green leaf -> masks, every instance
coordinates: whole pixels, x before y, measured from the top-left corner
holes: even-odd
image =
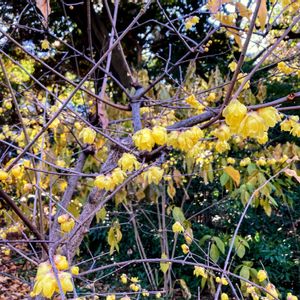
[[[99,222],[104,220],[106,216],[107,213],[105,207],[101,208],[96,214],[96,223],[100,223]]]
[[[182,225],[185,220],[185,217],[181,208],[179,207],[174,207],[172,212],[174,220],[180,222]]]
[[[218,260],[220,256],[220,253],[217,246],[213,243],[211,246],[210,251],[210,256],[212,260],[212,261],[216,263]]]
[[[243,266],[240,271],[240,276],[246,279],[249,279],[250,275],[249,267],[245,266]]]
[[[241,258],[244,257],[245,253],[245,251],[246,251],[244,246],[240,244],[236,250],[237,255]]]
[[[204,235],[199,241],[199,245],[204,245],[205,241],[211,238],[211,235]]]
[[[221,252],[223,255],[225,252],[225,246],[222,240],[218,237],[215,236],[211,239],[214,240],[218,248]]]
[[[202,277],[201,282],[201,288],[202,290],[205,286],[207,279],[208,278]]]
[[[252,163],[250,163],[247,168],[247,171],[249,175],[252,175],[253,172],[257,170],[256,164]]]
[[[224,172],[220,177],[220,182],[222,186],[225,186],[229,179],[230,178],[228,174]]]

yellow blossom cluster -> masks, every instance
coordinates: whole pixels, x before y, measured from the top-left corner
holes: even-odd
[[[185,26],[186,30],[189,30],[195,25],[199,22],[199,17],[197,16],[193,16],[189,17],[189,18],[185,20]]]
[[[202,276],[200,277],[207,278],[208,276],[208,275],[206,271],[203,267],[199,266],[195,266],[194,269],[193,274],[197,277]]]
[[[257,280],[258,278],[259,282],[263,282],[266,278],[267,280],[267,272],[264,270],[259,270],[257,274]]]
[[[88,144],[93,144],[95,140],[96,136],[96,131],[94,129],[87,127],[88,128],[83,128],[79,134],[79,138],[82,138],[83,142],[83,143]]]
[[[122,157],[120,158],[118,162],[118,166],[120,167],[122,171],[127,172],[127,171],[131,172],[135,170],[139,169],[140,165],[140,163],[139,163],[134,155],[129,153],[123,153]]]
[[[205,107],[204,105],[199,102],[196,98],[194,94],[193,94],[189,96],[185,99],[185,102],[191,106],[192,108],[196,109],[198,114],[202,113],[204,111]]]
[[[137,292],[141,290],[141,286],[139,282],[140,282],[139,278],[137,277],[130,277],[130,278],[125,274],[123,273],[120,277],[120,281],[124,284],[130,283],[129,287],[133,292]],[[147,290],[143,289],[142,292],[144,297],[145,297],[149,296],[149,292]]]
[[[66,214],[62,214],[64,215],[60,215],[57,220],[60,225],[62,232],[67,233],[71,231],[74,227],[75,226],[75,222],[73,218],[70,215]]]
[[[167,129],[161,126],[154,126],[152,130],[148,128],[145,128],[138,131],[133,135],[133,140],[135,144],[135,146],[140,150],[142,150],[151,151],[156,143],[158,145],[163,145],[166,143],[167,139]]]
[[[226,278],[222,277],[223,278],[217,277],[216,278],[216,282],[226,286],[227,284],[228,286],[228,280],[227,282]]]
[[[126,174],[121,168],[117,167],[110,173],[112,174],[104,175],[102,174],[96,177],[95,181],[94,179],[94,184],[97,188],[106,190],[107,191],[111,191],[115,189],[115,187],[123,183],[127,175]]]
[[[274,127],[281,119],[281,118],[277,110],[273,107],[266,107],[253,111],[247,113],[247,109],[245,105],[241,104],[237,99],[231,101],[227,107],[223,110],[223,114],[226,123],[229,127],[232,134],[237,134],[245,138],[253,138],[257,140],[260,144],[265,144],[268,140],[268,136],[267,132],[270,127]]]
[[[285,62],[282,61],[278,63],[277,67],[279,71],[287,75],[289,75],[294,72],[294,69],[287,65]]]
[[[159,184],[163,177],[164,171],[164,170],[156,166],[152,166],[144,172],[143,171],[142,176],[145,182],[146,182],[149,184],[153,183],[157,185]]]
[[[290,116],[290,117],[286,119],[282,122],[281,122],[280,126],[282,131],[286,131],[290,132],[293,136],[298,137],[300,137],[300,129],[299,116]]]
[[[51,298],[55,292],[59,292],[59,288],[58,283],[52,268],[51,264],[47,261],[40,264],[38,268],[33,289],[31,293],[31,297],[35,296],[40,295],[47,298]],[[62,289],[64,293],[73,291],[72,274],[76,275],[79,271],[78,267],[71,267],[71,273],[66,271],[69,267],[66,257],[61,255],[55,255],[54,258],[54,262],[56,267],[58,271],[58,278],[60,282]]]

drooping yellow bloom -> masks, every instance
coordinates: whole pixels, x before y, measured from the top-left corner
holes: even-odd
[[[229,298],[227,294],[228,293],[222,293],[221,296],[221,300],[229,300]]]
[[[211,102],[215,101],[217,97],[216,98],[216,93],[213,92],[211,93],[206,97],[206,101]]]
[[[3,181],[7,179],[9,175],[8,174],[8,173],[1,169],[0,170],[0,180]]]
[[[106,300],[116,300],[116,296],[113,294],[109,294],[111,295],[106,296]]]
[[[234,61],[232,61],[228,66],[231,71],[234,72],[235,71],[237,67],[237,63]]]
[[[54,261],[56,266],[59,271],[65,270],[69,268],[69,265],[67,260],[65,256],[59,255],[55,255],[54,257]]]
[[[265,122],[266,125],[270,127],[274,127],[281,119],[281,118],[277,110],[273,107],[266,107],[258,110],[258,112],[259,116],[263,118]]]
[[[121,168],[116,168],[112,171],[111,178],[112,181],[116,186],[120,184],[124,181],[126,177],[126,173],[121,170]]]
[[[237,132],[238,129],[240,124],[246,115],[247,111],[247,110],[246,106],[242,104],[237,100],[236,99],[231,101],[227,107],[223,110],[222,114],[225,119],[226,124],[230,126],[230,127],[233,132]]]
[[[263,145],[264,144],[269,140],[268,135],[267,131],[266,133],[265,131],[263,135],[256,138],[256,140],[257,140],[259,144]]]
[[[102,189],[104,189],[106,186],[106,176],[102,175],[98,175],[100,176],[97,176],[94,182],[94,184],[97,188]]]
[[[54,273],[50,272],[45,274],[44,273],[43,277],[36,278],[36,281],[34,285],[33,290],[31,294],[33,297],[38,295],[40,294],[45,297],[47,298],[51,298],[55,291],[57,287],[57,283],[55,278]]]
[[[265,286],[266,290],[271,294],[268,294],[266,295],[269,300],[270,298],[270,300],[275,298],[279,298],[277,297],[279,296],[277,291],[274,285],[270,283],[268,283],[266,287]]]
[[[128,281],[127,275],[123,273],[120,277],[121,282],[124,284],[126,284]]]
[[[23,168],[19,165],[15,166],[11,169],[11,172],[12,176],[18,179],[20,179],[23,175]]]
[[[69,215],[67,214],[62,214],[64,215],[60,215],[57,220],[60,224],[65,222],[69,220]]]
[[[288,75],[294,72],[295,70],[287,65],[285,62],[281,61],[282,62],[279,62],[277,66],[279,71],[287,75]]]
[[[157,292],[155,296],[157,299],[161,298],[161,293],[159,292]]]
[[[228,285],[228,280],[227,282],[226,278],[222,277],[223,278],[217,277],[216,276],[216,281],[217,283],[221,283],[223,285]]]
[[[240,161],[240,166],[244,167],[245,166],[249,165],[251,163],[251,159],[248,157],[245,158]]]
[[[195,25],[199,22],[199,17],[197,16],[192,16],[188,18],[185,22],[185,26],[186,30],[189,30]]]
[[[185,99],[185,102],[188,104],[192,107],[196,109],[197,109],[200,103],[197,100],[194,94],[193,94],[189,96]]]
[[[152,132],[149,128],[145,128],[136,132],[132,137],[135,145],[139,150],[142,150],[151,151],[155,144],[155,141],[153,137]]]
[[[158,184],[159,184],[163,177],[164,171],[164,170],[156,166],[151,166],[147,171],[143,172],[143,176],[145,181],[149,184],[153,183]]]
[[[142,296],[145,297],[149,297],[150,294],[147,290],[143,289],[142,292]]]
[[[176,221],[172,226],[172,231],[175,233],[179,233],[184,232],[184,228],[181,224],[180,222]]]
[[[215,147],[217,152],[220,153],[222,153],[230,149],[230,144],[229,146],[228,142],[224,141],[219,141],[217,142]]]
[[[207,278],[208,275],[207,275],[206,271],[203,267],[199,266],[195,266],[194,269],[193,274],[197,277],[201,276],[202,277]]]
[[[93,144],[96,137],[96,131],[91,128],[87,127],[89,128],[83,128],[80,133],[79,136],[81,138],[82,138],[84,143],[87,144]]]
[[[218,128],[213,131],[212,134],[218,138],[219,140],[225,142],[223,141],[228,141],[230,139],[231,135],[230,128],[226,125],[224,124],[222,125]]]
[[[288,294],[287,292],[287,300],[298,300],[298,297],[289,292]]]
[[[159,126],[154,126],[152,130],[152,135],[156,144],[158,145],[162,145],[166,144],[167,140],[167,131],[165,127]]]
[[[132,285],[131,283],[129,287],[132,291],[137,292],[140,290],[140,286],[134,283],[132,283]]]
[[[256,165],[261,166],[265,166],[267,163],[265,157],[261,157],[256,161]]]
[[[140,281],[138,277],[131,277],[130,280],[132,283],[138,283]]]
[[[169,146],[171,146],[176,149],[179,148],[178,139],[180,133],[177,131],[172,131],[169,135],[168,133],[167,144]]]
[[[291,131],[291,133],[293,136],[300,137],[300,124],[295,122],[293,127]]]
[[[281,125],[281,130],[284,131],[291,131],[292,129],[299,120],[299,117],[297,116],[290,116],[290,117],[282,122],[281,121],[280,127]]]
[[[181,247],[183,253],[185,254],[189,253],[189,249],[188,245],[184,244],[182,244]]]
[[[59,272],[58,276],[62,287],[62,289],[64,293],[73,291],[73,286],[71,278],[72,278],[71,274],[66,272]]]
[[[123,153],[122,157],[120,158],[118,162],[118,166],[125,172],[129,171],[130,172],[134,170],[136,170],[140,167],[140,163],[139,163],[134,155],[129,153]]]
[[[235,159],[231,157],[228,157],[227,159],[227,163],[230,164],[234,164],[235,163]]]
[[[75,226],[75,222],[73,218],[68,218],[70,219],[60,224],[61,230],[66,233],[70,232],[74,227]]]
[[[259,116],[260,115],[256,112],[249,112],[242,121],[239,128],[239,132],[244,138],[248,137],[252,138],[263,137],[264,134],[267,129],[267,127],[265,123],[263,118]]]
[[[79,267],[77,266],[72,266],[71,269],[71,274],[76,275],[80,274],[79,273]]]
[[[262,270],[259,270],[257,274],[257,280],[258,278],[259,282],[263,282],[267,277],[267,275],[266,271]]]

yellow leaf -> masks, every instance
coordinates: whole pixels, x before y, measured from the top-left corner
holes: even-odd
[[[258,15],[258,19],[261,29],[264,30],[266,22],[267,16],[267,9],[266,0],[262,0],[259,8]]]
[[[207,3],[209,10],[213,13],[217,13],[217,12],[222,4],[231,2],[231,0],[208,0],[208,5]]]
[[[285,174],[289,175],[287,176],[291,176],[294,177],[300,184],[300,176],[298,176],[295,170],[287,169],[285,170]]]
[[[173,199],[176,193],[176,189],[174,187],[173,182],[170,181],[168,184],[167,191],[168,194],[171,199]]]
[[[107,211],[106,211],[105,207],[102,207],[96,214],[96,223],[99,223],[100,221],[104,221],[104,220],[106,216]]]
[[[170,263],[168,262],[161,262],[160,265],[160,269],[164,274],[168,271]],[[162,259],[166,259],[168,258],[166,254],[164,253],[162,253],[161,257]]]
[[[240,182],[240,175],[239,171],[235,169],[231,166],[228,166],[224,168],[224,171],[233,179],[237,186],[239,186]]]
[[[235,4],[237,5],[236,6],[239,12],[239,13],[242,17],[246,17],[246,18],[250,19],[251,15],[252,15],[252,11],[243,4],[239,2]]]

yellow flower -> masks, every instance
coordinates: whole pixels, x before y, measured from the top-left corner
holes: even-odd
[[[263,137],[265,132],[267,129],[267,127],[265,123],[263,118],[259,116],[260,115],[256,112],[251,112],[247,114],[247,115],[242,121],[240,125],[239,132],[244,138],[248,137],[252,138]]]
[[[240,162],[240,166],[244,167],[245,166],[249,165],[251,163],[251,159],[249,157],[242,159]]]
[[[195,95],[193,94],[189,96],[185,99],[185,101],[186,103],[190,105],[190,106],[194,108],[198,108],[199,104],[200,104],[196,99]]]
[[[257,274],[257,280],[258,278],[259,282],[263,282],[267,277],[267,275],[266,271],[262,270],[259,270]]]
[[[225,119],[226,124],[230,126],[230,127],[233,131],[237,131],[238,128],[240,123],[241,123],[245,116],[246,116],[247,110],[246,106],[242,104],[237,100],[235,99],[230,102],[228,106],[224,109],[222,114]]]
[[[44,50],[46,50],[50,48],[50,44],[48,40],[46,39],[45,39],[41,41],[41,48]]]
[[[124,181],[126,177],[126,173],[124,172],[119,168],[115,168],[112,172],[111,177],[111,179],[114,184],[114,185],[118,185],[122,183],[124,182],[122,181]]]
[[[298,300],[298,297],[293,295],[291,295],[293,294],[289,292],[288,294],[287,292],[287,300]]]
[[[23,176],[23,168],[21,166],[17,165],[18,166],[14,166],[11,171],[11,172],[13,176],[14,177],[19,179],[20,178]]]
[[[148,169],[148,170],[143,173],[144,180],[147,181],[148,184],[154,183],[157,184],[162,180],[164,172],[165,171],[160,168],[155,166],[153,166]]]
[[[187,20],[186,18],[185,25],[186,30],[190,30],[193,26],[199,22],[199,17],[197,16],[193,16],[189,17]]]
[[[79,267],[77,266],[72,266],[71,269],[71,274],[76,275],[80,274],[79,273]]]
[[[234,61],[232,61],[228,66],[231,71],[234,72],[235,71],[237,67],[237,63]]]
[[[142,292],[142,296],[145,297],[149,297],[150,294],[149,293],[147,290],[143,289]],[[292,300],[294,300],[293,298]]]
[[[71,278],[72,278],[71,274],[66,272],[59,272],[58,276],[62,287],[62,289],[64,293],[73,291],[73,286]]]
[[[106,186],[106,176],[102,175],[98,175],[100,176],[97,176],[94,182],[94,184],[97,188],[102,189],[104,189]]]
[[[167,131],[165,127],[159,126],[154,126],[152,130],[152,135],[156,144],[158,145],[162,145],[166,144],[167,140]]]
[[[277,110],[273,107],[266,107],[258,110],[258,112],[259,116],[263,118],[265,122],[266,125],[270,127],[274,127],[275,126],[277,122],[281,120],[281,118]]]
[[[8,173],[1,169],[0,170],[0,180],[3,181],[7,179],[9,175],[8,174]]]
[[[291,133],[293,136],[300,137],[300,124],[295,122],[295,123],[291,131]]]
[[[229,298],[227,294],[226,293],[222,293],[221,296],[221,300],[229,300]]]
[[[124,284],[126,284],[128,281],[127,275],[123,273],[120,277],[121,282]]]
[[[212,102],[216,100],[216,93],[213,92],[211,93],[207,96],[206,101],[211,102]]]
[[[202,267],[198,266],[195,266],[194,269],[193,274],[197,277],[202,276],[200,277],[207,278],[208,274],[207,276],[206,270]]]
[[[265,158],[264,157],[260,157],[259,160],[256,161],[256,165],[261,166],[265,166],[267,163]]]
[[[270,300],[275,298],[279,298],[277,297],[279,296],[277,291],[274,285],[270,283],[268,283],[266,287],[265,286],[266,290],[271,294],[268,294],[266,295],[269,300],[270,298]]]
[[[157,292],[155,296],[157,299],[161,298],[161,293],[159,292]]]
[[[179,148],[178,140],[179,134],[179,132],[177,131],[172,131],[169,135],[168,133],[167,144],[169,146],[171,146],[176,149]]]
[[[132,283],[138,283],[140,281],[138,277],[131,277],[130,280]]]
[[[69,268],[69,265],[67,260],[65,256],[59,255],[55,255],[54,257],[54,261],[57,268],[57,269],[61,271],[61,270],[65,270]]]
[[[45,297],[47,298],[51,298],[55,291],[57,286],[57,283],[53,273],[47,273],[41,278],[35,282],[32,293],[33,296],[36,296],[40,294]]]
[[[87,144],[93,144],[96,137],[96,131],[91,128],[83,128],[80,133],[79,136],[81,138],[82,138],[84,143]]]
[[[219,141],[217,142],[215,147],[217,152],[220,153],[222,153],[230,149],[230,144],[229,146],[228,142],[224,141]]]
[[[155,141],[152,135],[152,131],[148,128],[144,128],[136,132],[133,136],[133,140],[136,147],[140,150],[144,150],[151,151],[155,144]]]
[[[73,218],[69,218],[69,220],[62,223],[61,222],[61,226],[60,226],[62,231],[66,233],[70,232],[74,227],[75,226],[75,222]]]
[[[116,298],[117,297],[113,294],[109,294],[111,295],[106,296],[106,300],[115,300]]]
[[[290,67],[284,62],[279,62],[277,66],[279,71],[287,75],[288,75],[294,72],[294,69]]]
[[[138,292],[140,288],[140,286],[133,283],[132,284],[131,283],[129,287],[132,291],[137,292]]]
[[[140,167],[140,163],[139,163],[134,155],[129,153],[123,153],[122,157],[119,159],[118,164],[118,165],[124,172],[128,171],[132,172],[130,171],[136,170]]]
[[[299,117],[297,116],[290,116],[290,118],[285,120],[280,124],[282,132],[283,131],[288,131],[292,130],[292,129],[296,123],[297,122],[299,121]]]
[[[273,165],[277,163],[276,159],[274,158],[270,159],[268,159],[267,164],[269,165]]]
[[[185,254],[189,253],[189,249],[188,245],[184,244],[182,244],[181,247],[183,253]]]
[[[172,226],[172,231],[175,233],[179,233],[184,232],[184,228],[181,224],[180,222],[176,221]]]
[[[121,300],[130,300],[130,297],[126,295],[123,297],[119,299]]]
[[[216,277],[216,281],[217,283],[221,283],[223,285],[228,285],[228,281],[223,277],[222,278],[218,277]]]
[[[57,220],[60,224],[65,222],[69,220],[69,215],[67,214],[62,214],[64,215],[60,215]]]
[[[230,128],[226,125],[225,124],[221,125],[218,129],[216,129],[211,133],[215,136],[221,141],[228,141],[230,139],[231,135]]]
[[[266,132],[265,131],[263,135],[256,138],[259,144],[263,145],[264,144],[268,141],[268,133]]]
[[[227,163],[230,164],[234,164],[235,163],[235,159],[230,157],[227,158]]]

